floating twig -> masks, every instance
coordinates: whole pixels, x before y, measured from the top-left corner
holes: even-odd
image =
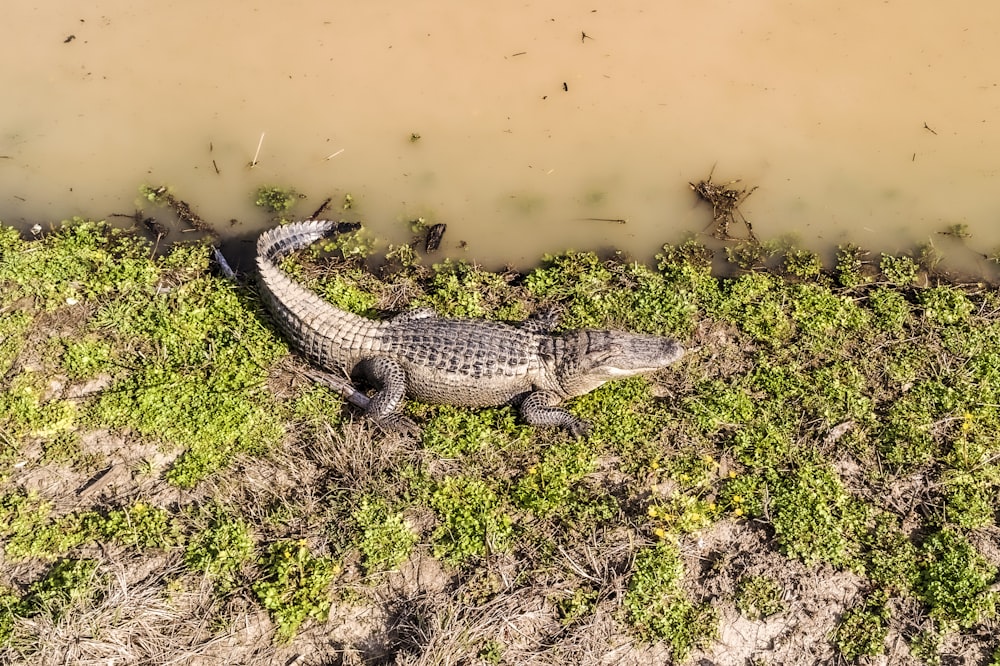
[[[260,137],[256,151],[254,156],[250,164],[249,163],[249,168],[254,168],[258,163],[258,159],[261,149],[263,141],[265,136],[265,132],[262,132]]]

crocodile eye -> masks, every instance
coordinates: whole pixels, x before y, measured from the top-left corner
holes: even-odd
[[[623,355],[624,351],[620,345],[612,344],[598,354],[594,358],[594,367],[599,367],[612,364],[613,361],[619,358]]]

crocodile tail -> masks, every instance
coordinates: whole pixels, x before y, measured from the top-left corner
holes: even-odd
[[[273,262],[298,249],[306,246],[329,235],[338,229],[340,223],[334,221],[318,220],[307,220],[276,227],[265,232],[259,237],[257,244],[258,257]]]
[[[351,369],[364,354],[377,349],[377,329],[384,325],[337,308],[295,281],[278,267],[278,261],[282,256],[322,238],[341,227],[339,222],[309,220],[278,227],[265,232],[259,237],[257,262],[259,290],[263,302],[291,343],[301,351],[314,363],[327,369],[344,368]]]

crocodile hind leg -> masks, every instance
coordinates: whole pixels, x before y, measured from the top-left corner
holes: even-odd
[[[402,414],[403,402],[406,390],[406,373],[398,363],[386,357],[375,357],[362,362],[358,369],[375,385],[377,391],[371,399],[366,413],[382,428],[404,433],[415,437],[420,435],[420,428],[413,421]]]
[[[549,391],[539,390],[528,394],[520,404],[520,412],[529,425],[540,426],[552,426],[565,428],[573,435],[578,437],[588,435],[590,428],[589,423],[556,406],[560,401],[557,395]]]
[[[380,427],[415,437],[419,437],[421,430],[412,420],[398,414],[387,419],[378,419],[372,410],[372,399],[354,387],[349,381],[338,375],[331,373],[314,369],[310,369],[303,374],[313,381],[322,384],[339,393],[346,400],[372,418]]]

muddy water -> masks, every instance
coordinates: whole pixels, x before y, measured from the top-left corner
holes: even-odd
[[[806,2],[708,0],[684,3],[553,0],[503,5],[446,0],[415,3],[287,0],[283,3],[95,0],[87,4],[19,1],[5,8],[0,38],[0,220],[18,224],[134,211],[140,184],[167,184],[209,221],[248,237],[269,220],[252,202],[261,184],[291,185],[307,196],[295,209],[305,216],[329,196],[355,198],[348,218],[363,219],[381,238],[406,238],[405,220],[419,216],[449,225],[442,251],[489,264],[529,262],[543,252],[616,246],[647,259],[661,243],[704,228],[712,219],[687,185],[714,170],[715,181],[758,187],[742,208],[762,237],[794,233],[804,244],[821,249],[849,239],[877,249],[901,250],[930,237],[947,246],[936,232],[952,224],[968,224],[971,245],[990,253],[1000,245],[1000,39],[1000,13],[989,1],[945,7],[935,0],[827,5]],[[980,262],[971,252],[959,255],[972,266]]]

